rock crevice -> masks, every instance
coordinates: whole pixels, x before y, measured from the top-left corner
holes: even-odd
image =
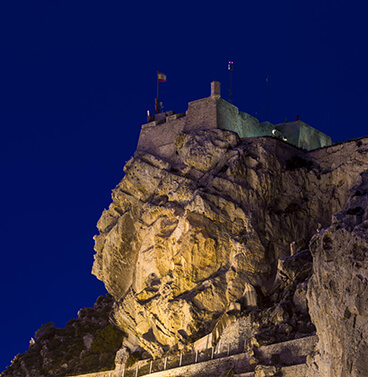
[[[193,131],[179,134],[175,142],[176,150],[172,158],[166,160],[140,150],[125,166],[126,175],[113,192],[113,202],[98,223],[100,234],[95,237],[96,251],[93,273],[104,282],[107,289],[116,299],[114,314],[115,322],[130,335],[130,347],[143,347],[154,357],[161,356],[170,349],[183,348],[213,329],[218,318],[236,304],[252,307],[255,303],[248,293],[257,291],[257,298],[268,297],[282,279],[302,280],[311,274],[311,259],[298,257],[307,267],[300,266],[291,255],[290,246],[303,238],[305,246],[313,235],[323,229],[316,237],[320,239],[330,225],[333,214],[340,212],[351,194],[349,190],[360,193],[365,191],[365,182],[358,188],[353,188],[357,176],[368,168],[366,139],[347,143],[309,152],[301,150],[276,139],[266,137],[241,139],[231,131],[216,129]],[[293,296],[306,313],[305,286],[299,286]],[[352,221],[359,221],[364,207],[360,202],[350,209]],[[354,310],[347,309],[350,315],[353,319]],[[364,195],[356,194],[362,201]],[[328,256],[328,248],[323,251]]]

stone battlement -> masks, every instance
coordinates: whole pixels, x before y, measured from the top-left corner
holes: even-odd
[[[211,96],[188,103],[188,109],[184,115],[183,113],[177,114],[173,111],[157,114],[152,117],[153,121],[143,125],[141,131],[138,143],[137,152],[147,152],[169,160],[173,159],[176,149],[174,142],[179,133],[205,129],[220,129],[229,130],[237,133],[240,138],[250,137],[271,136],[280,138],[297,147],[309,150],[313,150],[322,147],[328,146],[332,144],[331,138],[318,130],[299,120],[287,123],[282,123],[274,125],[269,122],[260,123],[259,120],[248,114],[240,111],[237,107],[221,98],[220,93],[220,83],[216,81],[211,83]]]

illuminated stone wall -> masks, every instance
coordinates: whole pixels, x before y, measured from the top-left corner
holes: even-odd
[[[318,148],[332,145],[332,142],[330,137],[305,123],[299,120],[293,122],[283,123],[275,125],[276,129],[280,130],[289,143],[301,148],[308,150],[313,150]]]
[[[143,125],[138,144],[137,151],[147,152],[169,160],[175,160],[175,139],[182,131],[187,132],[203,129],[223,129],[232,131],[237,133],[240,138],[267,136],[274,136],[272,132],[275,128],[279,131],[278,136],[293,145],[307,150],[311,150],[330,145],[332,144],[331,138],[321,132],[301,121],[285,123],[281,123],[275,126],[269,122],[260,123],[257,119],[246,113],[240,112],[238,108],[220,97],[220,82],[211,82],[211,95],[205,98],[190,102],[186,114],[176,114],[172,112],[153,115],[154,121]]]

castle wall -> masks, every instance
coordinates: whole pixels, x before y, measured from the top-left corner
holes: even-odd
[[[305,123],[299,120],[299,121],[278,124],[274,127],[279,130],[280,130],[288,142],[296,146],[307,150],[311,150],[323,147],[332,145],[332,141],[330,137]]]
[[[205,98],[195,101],[188,103],[188,109],[186,115],[186,122],[184,130],[189,131],[200,129],[213,129],[218,128],[217,111],[217,99],[214,95],[209,97]]]
[[[250,115],[246,113],[240,112],[237,107],[226,101],[221,98],[217,99],[217,124],[218,128],[233,131],[237,133],[241,138],[245,137],[264,136],[271,135],[272,127],[265,125],[261,126],[258,120]]]
[[[165,118],[160,122],[155,121],[144,125],[143,124],[138,143],[137,151],[142,151],[162,157],[166,159],[171,159],[175,153],[176,149],[174,142],[179,133],[184,130],[185,122],[184,114],[174,114]]]
[[[211,83],[211,96],[195,101],[189,103],[186,115],[182,114],[176,114],[172,112],[158,114],[154,115],[155,121],[143,125],[138,143],[137,152],[141,151],[150,153],[163,158],[171,160],[175,157],[176,148],[174,142],[181,131],[188,132],[201,129],[223,129],[235,132],[242,138],[247,137],[273,136],[272,132],[275,128],[279,130],[288,143],[307,150],[311,150],[326,146],[332,145],[331,138],[321,132],[301,121],[285,123],[281,123],[275,126],[268,122],[259,123],[257,119],[246,113],[240,112],[237,107],[221,98],[220,95],[220,83],[215,81]]]
[[[258,120],[250,115],[245,113],[239,112],[238,108],[222,99],[217,94],[209,97],[194,101],[189,103],[187,112],[185,118],[183,114],[176,114],[165,117],[164,114],[159,114],[159,121],[154,121],[143,125],[138,143],[137,150],[147,152],[168,159],[172,159],[176,150],[174,142],[179,133],[183,131],[188,132],[201,129],[226,129],[238,133],[239,137],[261,136],[270,135],[272,127],[268,125],[260,125]]]
[[[300,138],[299,141],[299,147],[309,150],[317,149],[318,148],[332,145],[331,137],[306,124],[304,122],[302,125]]]

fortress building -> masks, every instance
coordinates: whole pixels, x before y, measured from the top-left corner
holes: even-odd
[[[205,98],[190,102],[186,113],[176,113],[172,111],[157,114],[152,116],[153,121],[143,125],[141,131],[138,144],[137,151],[147,152],[170,160],[175,152],[176,148],[174,142],[181,131],[188,132],[193,130],[208,129],[223,129],[232,131],[237,133],[240,138],[266,136],[271,136],[279,138],[299,148],[307,150],[313,150],[321,147],[330,146],[332,142],[330,137],[305,123],[299,120],[292,122],[282,123],[274,125],[269,122],[260,123],[257,119],[246,113],[240,112],[237,107],[223,99],[220,94],[220,82],[214,80],[211,84],[211,95]]]

